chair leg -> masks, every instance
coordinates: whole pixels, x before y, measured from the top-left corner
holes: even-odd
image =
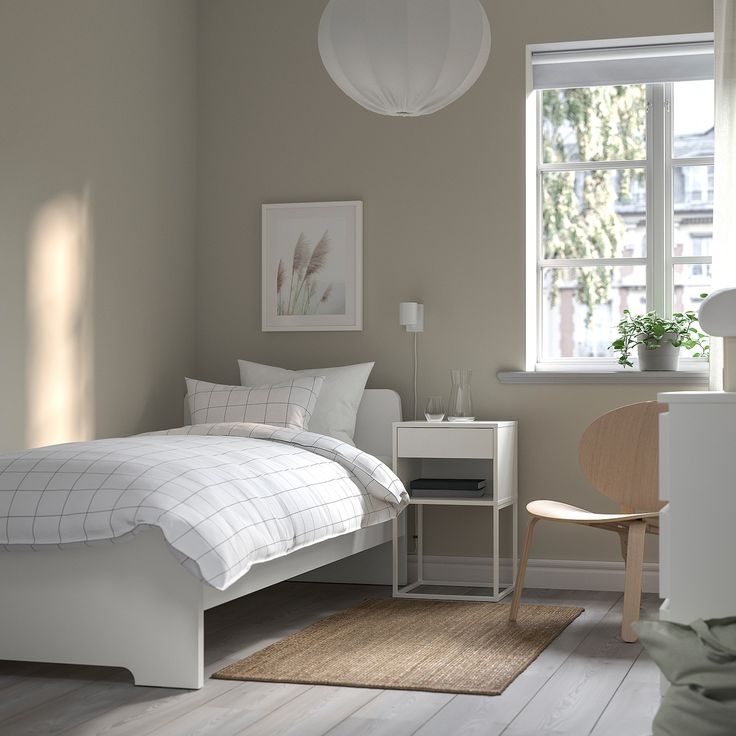
[[[635,521],[629,525],[625,573],[624,607],[621,631],[621,638],[626,642],[637,642],[637,636],[632,627],[633,623],[639,619],[642,587],[644,544],[647,525],[646,521]]]
[[[621,552],[624,562],[626,562],[627,558],[628,534],[628,528],[618,532],[620,540]]]
[[[510,622],[516,621],[522,593],[526,568],[530,552],[534,528],[539,519],[538,517],[532,517],[529,522],[526,533],[523,547],[522,556],[520,560],[509,617]]]

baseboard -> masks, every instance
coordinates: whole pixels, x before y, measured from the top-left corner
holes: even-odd
[[[624,591],[624,562],[532,559],[528,562],[525,587],[577,590],[610,591]],[[296,579],[314,582],[329,582],[375,584],[391,584],[391,544],[389,543],[351,556],[301,576]],[[424,555],[424,578],[430,580],[480,582],[489,581],[491,558],[472,557],[432,556]],[[643,591],[657,593],[659,589],[659,566],[655,563],[644,563]],[[511,560],[501,558],[500,565],[501,580],[505,583],[511,578]],[[416,555],[408,555],[408,573],[410,581],[416,579]]]
[[[529,559],[525,579],[525,587],[579,590],[614,591],[624,591],[624,562]],[[489,581],[491,558],[431,556],[424,555],[424,580],[482,582]],[[644,563],[643,592],[659,592],[659,567],[657,563]],[[502,582],[506,583],[511,577],[511,559],[500,559],[500,574]],[[416,555],[410,555],[408,561],[409,580],[416,579]]]

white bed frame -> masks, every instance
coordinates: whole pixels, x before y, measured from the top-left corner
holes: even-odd
[[[105,544],[38,551],[0,551],[0,659],[125,667],[132,673],[136,685],[197,689],[203,686],[203,611],[244,595],[392,540],[390,521],[311,545],[282,557],[256,565],[236,583],[221,592],[197,580],[178,563],[158,529],[151,528],[117,544]],[[401,420],[400,398],[393,390],[366,390],[359,410],[355,437],[357,446],[375,455],[386,457],[391,454],[391,423]]]

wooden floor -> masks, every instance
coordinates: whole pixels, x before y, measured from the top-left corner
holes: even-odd
[[[657,669],[638,644],[625,644],[617,638],[623,601],[618,593],[533,590],[525,598],[525,602],[559,602],[585,607],[585,611],[502,695],[494,697],[299,685],[208,680],[199,692],[134,687],[129,673],[118,669],[0,662],[0,733],[4,736],[63,734],[124,736],[247,735],[340,736],[396,736],[513,735],[564,734],[568,736],[637,736],[647,734],[660,695]],[[367,598],[389,596],[389,588],[287,582],[218,608],[206,614],[206,675],[322,618]],[[644,596],[644,615],[652,616],[659,603],[654,596]]]

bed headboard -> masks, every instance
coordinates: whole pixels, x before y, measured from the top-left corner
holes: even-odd
[[[396,391],[389,389],[366,389],[357,414],[356,427],[354,439],[357,447],[385,461],[392,458],[392,424],[402,420],[401,398]]]
[[[392,424],[402,420],[402,413],[400,396],[396,391],[389,389],[365,389],[357,414],[355,436],[355,443],[357,447],[385,461],[392,457]],[[185,396],[184,403],[184,424],[190,424],[190,417],[188,401]]]

